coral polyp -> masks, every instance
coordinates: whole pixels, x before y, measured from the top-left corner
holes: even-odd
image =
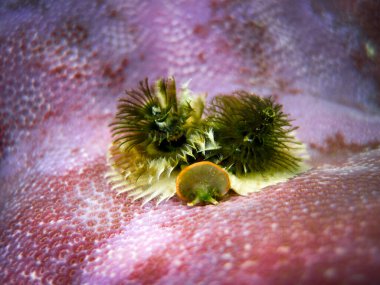
[[[125,97],[120,99],[114,121],[110,124],[113,140],[109,153],[109,162],[112,168],[107,177],[113,189],[120,193],[126,192],[135,199],[143,199],[145,203],[156,198],[158,203],[175,195],[192,205],[210,203],[215,205],[226,196],[230,187],[237,193],[243,195],[256,191],[261,188],[285,180],[303,170],[299,156],[303,150],[302,145],[293,136],[296,127],[292,127],[288,117],[282,110],[282,106],[276,103],[270,98],[264,98],[240,90],[228,95],[221,95],[214,98],[206,112],[207,116],[203,117],[205,106],[205,96],[196,96],[184,85],[178,94],[174,78],[160,79],[151,86],[147,79],[140,82],[138,89],[127,90]]]

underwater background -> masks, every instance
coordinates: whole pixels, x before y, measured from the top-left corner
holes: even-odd
[[[341,284],[380,284],[380,108],[379,84],[380,80],[380,3],[374,0],[330,1],[322,0],[216,1],[175,1],[99,0],[93,1],[1,0],[0,8],[0,284]],[[104,177],[108,169],[106,155],[111,139],[109,125],[116,111],[117,99],[124,95],[124,90],[135,87],[145,76],[154,79],[174,75],[179,85],[190,80],[189,87],[195,92],[207,92],[209,101],[216,95],[242,90],[274,98],[298,127],[297,136],[308,148],[311,169],[286,182],[271,186],[245,197],[235,196],[215,206],[188,207],[176,197],[157,206],[152,202],[144,206],[111,190]]]

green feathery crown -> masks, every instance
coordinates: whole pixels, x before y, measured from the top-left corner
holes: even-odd
[[[127,97],[120,99],[115,121],[112,124],[112,135],[116,138],[113,143],[117,143],[122,148],[125,144],[126,149],[138,148],[140,152],[151,158],[159,156],[165,156],[177,151],[180,148],[186,144],[186,137],[191,130],[191,125],[187,122],[194,112],[192,107],[188,101],[183,101],[180,105],[177,99],[175,82],[172,77],[166,80],[162,79],[157,82],[155,86],[149,86],[148,80],[140,82],[140,89],[127,91]]]
[[[292,127],[287,116],[282,111],[282,106],[273,102],[272,98],[263,98],[243,91],[235,92],[231,95],[218,96],[213,99],[209,113],[208,124],[214,131],[215,141],[223,147],[216,151],[211,151],[207,154],[207,158],[223,166],[233,173],[239,175],[243,175],[255,172],[264,172],[274,170],[296,170],[301,159],[292,156],[292,150],[298,146],[298,144],[292,134],[296,127]]]

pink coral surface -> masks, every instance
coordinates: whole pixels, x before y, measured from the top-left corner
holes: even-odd
[[[274,1],[147,1],[127,0],[91,1],[3,0],[0,6],[0,284],[340,284],[380,284],[380,266],[380,116],[379,107],[380,57],[377,52],[380,47],[379,4],[375,1],[306,1],[296,0]],[[156,207],[153,202],[144,206],[112,192],[105,180],[107,147],[111,141],[108,125],[112,119],[117,100],[126,88],[132,88],[146,76],[152,79],[173,74],[179,83],[192,79],[190,86],[193,90],[207,92],[210,99],[216,94],[241,89],[276,98],[299,127],[298,136],[310,148],[312,169],[286,182],[245,197],[235,196],[217,206],[189,207],[175,198]]]

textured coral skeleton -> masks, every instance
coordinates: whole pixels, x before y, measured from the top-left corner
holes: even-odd
[[[380,175],[380,132],[379,93],[380,71],[379,0],[334,1],[324,0],[231,0],[225,1],[173,0],[64,0],[1,0],[0,8],[0,284],[260,284],[380,284]],[[156,207],[153,202],[141,207],[142,201],[133,202],[131,198],[111,190],[103,176],[109,170],[105,154],[110,142],[109,124],[114,118],[117,100],[127,88],[135,86],[144,77],[154,79],[174,74],[178,83],[191,79],[191,88],[196,93],[207,92],[209,103],[216,94],[228,94],[236,90],[245,90],[265,97],[272,96],[294,120],[298,138],[309,147],[313,168],[294,178],[245,197],[235,195],[217,206],[185,207],[174,198]]]

